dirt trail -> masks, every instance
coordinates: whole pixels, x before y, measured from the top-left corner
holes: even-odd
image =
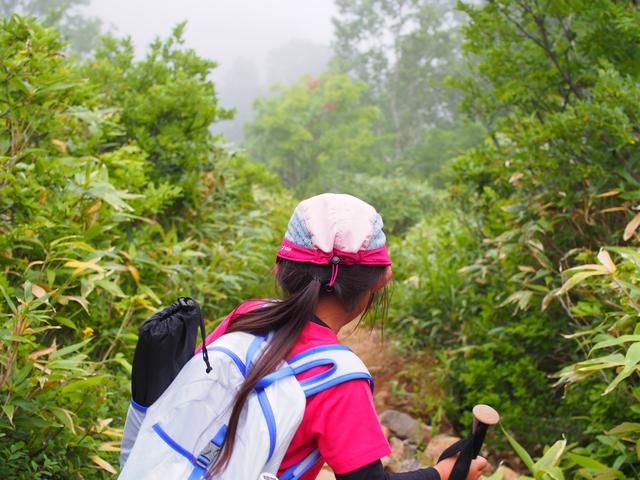
[[[339,336],[341,343],[351,348],[366,365],[374,379],[375,385],[374,402],[378,413],[395,406],[392,393],[393,389],[391,381],[395,379],[404,366],[404,360],[399,357],[397,353],[393,352],[389,341],[382,341],[380,330],[365,326],[358,327],[355,323],[343,328]]]

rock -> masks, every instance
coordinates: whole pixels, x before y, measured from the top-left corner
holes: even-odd
[[[439,422],[439,426],[438,430],[440,434],[449,434],[449,433],[454,431],[453,427],[446,414],[447,413],[443,413],[441,417]]]
[[[503,480],[517,480],[520,476],[519,474],[510,468],[506,466],[503,465],[500,467],[503,471]]]
[[[403,441],[404,445],[404,454],[403,458],[405,459],[410,458],[415,456],[418,447],[414,444],[410,443],[409,439]]]
[[[412,443],[417,443],[419,438],[419,422],[408,415],[402,412],[395,410],[386,410],[379,415],[379,418],[382,425],[388,427],[393,434],[401,439],[407,439]]]
[[[482,473],[483,476],[489,478],[487,477],[491,477],[494,474],[497,469],[490,463],[488,463],[486,467],[484,469]]]
[[[396,472],[402,461],[404,456],[405,448],[403,441],[396,437],[392,437],[388,440],[392,451],[391,455],[384,458],[388,460],[383,461],[383,465],[386,470],[392,472]]]
[[[331,468],[326,464],[325,464],[320,472],[316,478],[316,480],[335,480],[335,475]]]
[[[417,460],[414,458],[410,458],[412,459],[407,459],[402,462],[398,468],[396,472],[399,473],[404,472],[408,472],[420,469],[420,468],[424,468],[422,464]]]
[[[432,433],[432,429],[433,427],[424,423],[421,423],[422,431],[422,438],[421,443],[426,444],[431,440],[433,436]]]
[[[425,465],[431,466],[435,465],[440,456],[448,447],[452,445],[460,439],[459,437],[455,437],[443,435],[437,435],[430,440],[421,458],[421,463]]]
[[[391,432],[389,428],[383,425],[382,428],[382,430],[384,434],[386,439],[389,439],[391,436]]]

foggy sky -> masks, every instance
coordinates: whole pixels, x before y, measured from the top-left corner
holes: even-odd
[[[333,32],[331,17],[337,13],[333,0],[117,0],[91,0],[91,5],[84,10],[88,16],[96,16],[102,19],[105,26],[115,25],[113,33],[118,37],[130,35],[135,43],[137,55],[142,55],[146,46],[157,36],[166,38],[176,24],[184,20],[188,21],[185,37],[187,46],[195,49],[199,55],[218,61],[220,65],[214,74],[214,78],[220,79],[231,66],[240,58],[248,59],[255,64],[261,75],[264,75],[264,64],[269,51],[285,44],[291,40],[304,40],[329,46]]]

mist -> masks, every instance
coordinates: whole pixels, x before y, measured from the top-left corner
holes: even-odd
[[[331,56],[330,45],[333,33],[331,18],[338,11],[331,0],[271,0],[267,2],[259,0],[184,0],[178,3],[167,0],[91,0],[90,4],[82,9],[86,16],[100,18],[104,29],[119,37],[130,36],[136,48],[136,54],[142,58],[148,45],[157,37],[166,38],[176,24],[186,20],[185,45],[195,50],[200,56],[214,60],[219,64],[211,76],[217,85],[221,104],[228,108],[236,108],[236,119],[213,126],[216,132],[223,132],[228,140],[236,141],[242,138],[242,123],[249,115],[251,102],[256,95],[266,93],[271,82],[290,84],[304,74],[316,75],[325,69]]]

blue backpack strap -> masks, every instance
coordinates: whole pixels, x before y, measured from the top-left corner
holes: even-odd
[[[301,385],[306,396],[309,396],[341,383],[356,379],[364,379],[368,381],[373,394],[374,382],[365,365],[348,347],[341,345],[327,345],[307,350],[292,358],[287,362],[296,375],[315,367],[324,366],[329,366],[330,368],[314,376],[300,381]]]
[[[316,367],[325,366],[331,367],[326,370],[309,378],[299,381],[302,388],[307,397],[336,385],[355,379],[364,379],[368,381],[373,394],[374,382],[365,365],[348,347],[340,345],[326,345],[307,350],[295,356],[288,361],[291,371],[296,375]],[[289,468],[281,475],[280,480],[297,480],[315,464],[322,456],[317,448],[299,462]]]
[[[289,468],[281,475],[279,480],[294,480],[298,479],[311,468],[311,466],[315,464],[320,457],[319,451],[317,448],[314,450],[300,461]]]

